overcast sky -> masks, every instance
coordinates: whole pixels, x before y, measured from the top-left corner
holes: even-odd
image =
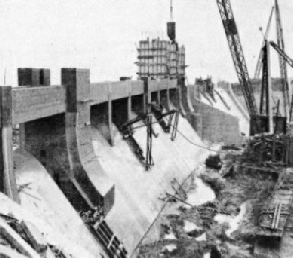
[[[60,67],[66,67],[91,68],[91,81],[118,80],[120,76],[131,76],[136,77],[137,68],[134,63],[137,55],[135,44],[147,34],[155,36],[165,34],[166,23],[169,19],[169,0],[0,0],[0,30],[1,34],[0,47],[0,83],[3,84],[5,67],[6,71],[6,84],[17,84],[16,67],[46,67],[52,70],[53,83],[60,83]],[[217,6],[216,0],[174,0],[174,19],[177,23],[177,38],[180,44],[184,44],[186,49],[188,69],[187,74],[189,82],[193,83],[195,77],[210,75],[216,80],[222,79],[232,81],[237,80]],[[273,0],[231,0],[232,6],[239,31],[250,75],[253,75],[262,40],[262,36],[259,30],[260,26],[266,27]],[[283,22],[286,51],[293,58],[293,0],[279,0]],[[278,76],[279,72],[277,56],[273,52],[272,57],[273,67],[272,76]],[[270,38],[275,40],[275,18],[272,24]],[[292,68],[288,68],[290,77],[293,75]]]

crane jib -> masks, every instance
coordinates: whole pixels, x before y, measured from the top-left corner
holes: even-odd
[[[227,39],[234,65],[240,84],[246,104],[247,108],[249,112],[250,116],[259,114],[257,109],[256,102],[253,93],[253,89],[250,80],[240,40],[238,33],[237,27],[232,10],[231,5],[229,0],[217,0],[218,7]]]

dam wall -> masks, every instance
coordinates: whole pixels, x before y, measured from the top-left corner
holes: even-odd
[[[237,105],[232,104],[230,97],[224,92],[218,92],[213,99],[207,94],[198,93],[196,90],[196,87],[190,86],[191,101],[196,114],[200,114],[201,118],[201,126],[202,138],[209,141],[214,142],[223,142],[227,144],[241,144],[243,141],[241,135],[242,130],[248,131],[248,121],[244,122],[244,123],[240,129],[240,120],[242,124],[244,119],[245,121],[246,118],[241,117],[240,111]]]
[[[138,241],[145,233],[163,204],[159,198],[165,198],[166,192],[171,191],[170,182],[175,179],[180,183],[191,173],[197,173],[195,169],[201,164],[210,152],[207,145],[201,140],[239,144],[239,121],[236,117],[204,103],[192,95],[193,89],[179,84],[174,80],[150,81],[152,80],[96,83],[90,83],[90,74],[88,69],[62,69],[62,84],[54,86],[50,85],[50,71],[46,69],[19,69],[19,87],[0,87],[1,115],[1,161],[2,169],[0,175],[3,183],[0,190],[17,202],[23,203],[19,198],[17,181],[13,167],[12,128],[19,124],[19,151],[30,154],[43,166],[74,209],[78,212],[99,206],[103,208],[106,215],[106,221],[117,237],[122,241],[129,252],[133,251]],[[178,110],[178,126],[175,133],[176,137],[172,142],[169,132],[164,131],[157,119],[153,118],[152,159],[154,163],[149,171],[145,170],[132,148],[125,140],[121,132],[121,126],[149,112],[151,103],[162,107],[162,112],[171,112]],[[131,126],[133,141],[144,155],[147,151],[147,129],[145,120],[141,119]],[[167,124],[168,119],[164,118]]]

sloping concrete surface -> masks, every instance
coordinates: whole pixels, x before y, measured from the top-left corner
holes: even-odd
[[[110,147],[99,131],[92,127],[92,136],[94,148],[97,155],[102,166],[111,179],[115,182],[116,196],[114,207],[108,215],[106,219],[108,223],[126,247],[130,253],[151,224],[163,204],[159,197],[165,197],[166,192],[172,192],[170,182],[175,177],[180,183],[198,166],[203,163],[210,151],[191,144],[178,133],[175,141],[170,141],[170,135],[163,132],[158,124],[154,124],[154,131],[159,134],[158,138],[153,138],[153,146],[152,153],[155,165],[151,170],[146,171],[136,158],[116,128],[114,129],[115,133],[115,143],[114,147]],[[200,139],[186,120],[180,116],[178,129],[191,141],[197,144],[206,146]],[[134,137],[142,148],[145,155],[146,141],[146,128],[142,123],[138,123],[134,126],[143,126],[134,132]]]
[[[42,165],[31,155],[24,151],[17,149],[14,153],[15,170],[16,178],[18,186],[27,184],[20,193],[21,207],[16,206],[7,200],[0,200],[1,204],[1,212],[12,212],[21,219],[28,221],[35,225],[44,235],[50,243],[54,244],[74,257],[100,257],[103,252],[78,215],[66,198]]]
[[[249,133],[249,121],[247,118],[232,99],[231,97],[225,89],[220,88],[216,87],[214,94],[214,99],[210,97],[209,98],[209,94],[205,94],[207,95],[205,98],[201,93],[200,101],[219,110],[231,115],[239,119],[239,123],[240,131],[246,134],[247,136]],[[210,101],[206,100],[208,96],[208,98]]]
[[[239,118],[239,124],[241,132],[246,133],[244,134],[249,135],[249,121],[245,115],[241,111],[233,101],[226,90],[219,88],[216,89],[223,99],[227,104],[230,108],[230,110],[226,109],[226,112],[230,114]],[[216,96],[217,101],[222,102],[222,100],[218,97],[220,96]]]

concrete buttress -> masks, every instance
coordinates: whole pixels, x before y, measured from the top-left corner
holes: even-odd
[[[185,117],[190,124],[200,137],[202,137],[202,118],[200,114],[194,110],[191,100],[190,91],[190,87],[183,85],[185,84],[180,84],[179,87],[180,88],[179,101],[181,104],[184,111]]]
[[[93,150],[90,129],[90,109],[89,98],[90,94],[89,79],[89,70],[75,69],[62,69],[62,85],[65,89],[65,113],[62,113],[25,122],[20,128],[23,142],[23,147],[30,153],[38,159],[47,170],[76,210],[86,209],[88,206],[92,206],[104,205],[106,214],[110,210],[114,203],[114,186],[101,167]]]
[[[144,87],[143,102],[143,113],[147,113],[148,107],[148,106],[151,102],[151,93],[149,87],[150,83],[150,79],[148,77],[144,77],[146,78],[143,78]]]
[[[160,94],[160,102],[166,110],[166,111],[170,111],[171,110],[171,106],[169,87],[169,81],[164,81],[165,84],[166,82],[166,88],[165,90],[161,90],[159,96]]]
[[[90,74],[88,69],[62,69],[62,83],[66,88],[67,95],[66,99],[66,111],[65,116],[66,138],[67,148],[71,173],[71,177],[85,196],[91,206],[103,205],[105,213],[108,213],[114,204],[114,186],[104,172],[94,152],[92,144],[90,126],[90,86]]]
[[[183,116],[185,116],[185,111],[182,104],[182,94],[181,89],[179,84],[175,87],[177,88],[171,89],[169,90],[170,94],[170,100],[172,104],[176,107]]]
[[[17,189],[16,181],[13,169],[13,161],[12,138],[12,86],[2,86],[0,89],[0,106],[1,128],[0,153],[0,191],[4,193],[14,201],[19,202],[18,190]]]

